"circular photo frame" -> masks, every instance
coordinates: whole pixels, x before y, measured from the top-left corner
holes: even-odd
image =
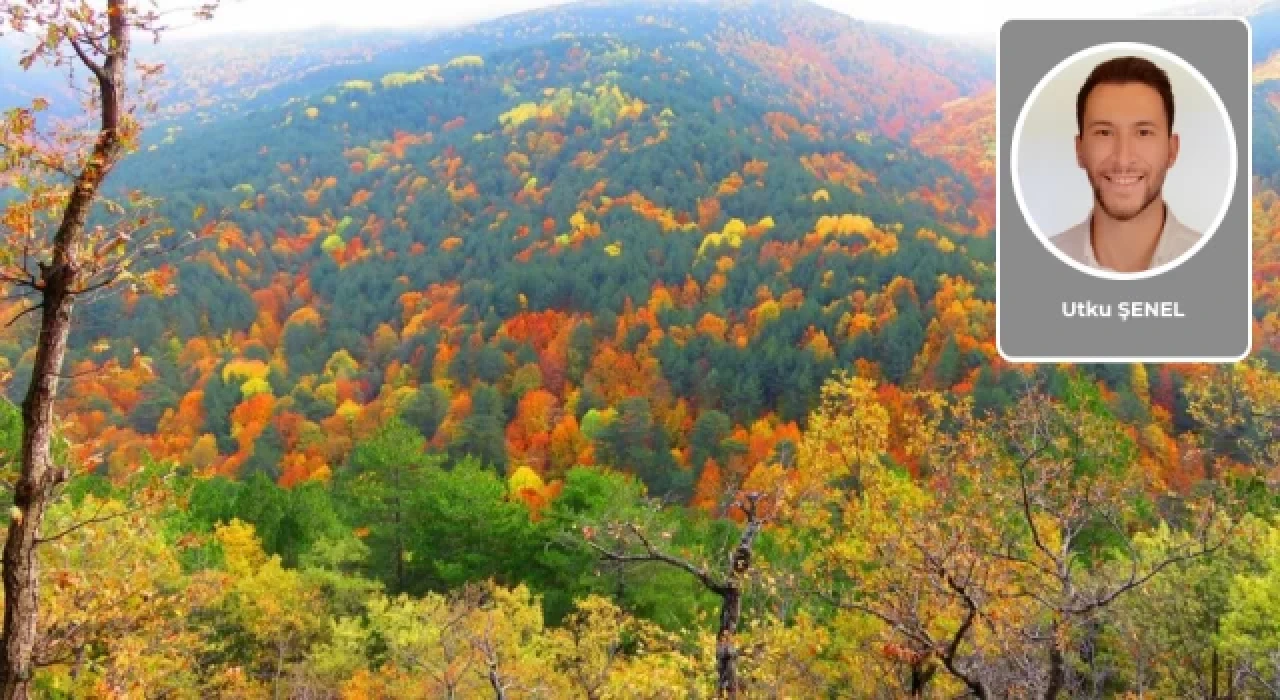
[[[1093,277],[1114,280],[1145,279],[1172,270],[1193,257],[1216,233],[1227,213],[1236,184],[1238,165],[1237,141],[1234,127],[1218,92],[1193,65],[1167,50],[1137,42],[1111,42],[1083,49],[1060,62],[1039,81],[1022,106],[1012,135],[1010,168],[1015,197],[1025,221],[1047,250],[1068,266]],[[1121,56],[1136,56],[1147,59],[1163,69],[1172,85],[1175,105],[1173,133],[1179,135],[1180,146],[1174,164],[1168,169],[1161,194],[1178,220],[1201,235],[1197,241],[1177,258],[1143,271],[1128,273],[1090,267],[1070,257],[1050,237],[1088,221],[1094,206],[1094,191],[1087,175],[1076,161],[1075,139],[1079,131],[1076,120],[1076,96],[1089,74],[1101,62]]]

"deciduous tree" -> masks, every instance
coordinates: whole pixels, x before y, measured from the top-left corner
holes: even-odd
[[[125,154],[137,147],[140,124],[129,87],[130,78],[155,76],[160,66],[131,63],[134,32],[160,36],[169,26],[152,5],[126,0],[107,0],[105,10],[83,3],[4,0],[0,3],[0,33],[15,32],[33,37],[36,43],[20,60],[24,70],[39,61],[72,67],[72,87],[80,87],[74,67],[87,72],[91,80],[83,116],[72,129],[40,128],[38,115],[50,104],[45,97],[6,112],[0,120],[0,175],[17,174],[22,196],[8,203],[0,217],[8,229],[0,245],[0,275],[9,293],[25,299],[25,307],[15,318],[38,313],[38,332],[31,378],[22,406],[24,427],[13,519],[8,530],[3,558],[5,606],[0,659],[0,698],[28,697],[39,612],[39,571],[36,553],[46,509],[70,474],[53,464],[50,453],[54,405],[76,301],[125,283],[154,287],[159,278],[152,272],[134,270],[172,246],[174,229],[156,221],[153,200],[134,191],[121,201],[101,197],[102,183]],[[196,18],[210,18],[217,1],[196,8]]]

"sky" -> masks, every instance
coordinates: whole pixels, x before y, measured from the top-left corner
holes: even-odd
[[[270,30],[293,30],[335,26],[357,29],[428,27],[454,27],[537,8],[566,4],[564,0],[357,0],[224,0],[217,17],[211,22],[198,23],[173,36],[189,36]],[[951,0],[815,0],[820,4],[862,20],[887,22],[939,34],[995,34],[1006,18],[1082,18],[1133,17],[1187,4],[1188,0],[1060,0],[1049,2],[1029,2],[1025,0],[979,0],[971,3]],[[185,6],[191,3],[178,0],[158,0],[161,7]]]

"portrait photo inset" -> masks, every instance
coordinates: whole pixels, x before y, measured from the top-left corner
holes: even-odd
[[[1216,230],[1226,212],[1236,173],[1236,146],[1230,122],[1217,92],[1187,63],[1157,48],[1131,44],[1112,44],[1083,51],[1060,64],[1032,91],[1015,128],[1011,152],[1015,194],[1030,227],[1057,257],[1090,275],[1112,279],[1141,279],[1171,269],[1195,253]]]

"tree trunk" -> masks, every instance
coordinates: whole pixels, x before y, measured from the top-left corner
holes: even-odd
[[[749,505],[744,508],[748,521],[738,544],[730,554],[725,584],[714,589],[721,597],[722,603],[716,650],[718,683],[717,688],[718,697],[736,699],[741,688],[741,682],[738,676],[738,662],[739,650],[735,639],[741,615],[742,595],[742,583],[751,566],[753,544],[764,523],[757,518],[758,495],[753,494],[747,497]]]
[[[41,263],[40,328],[30,382],[22,406],[23,429],[20,462],[21,473],[14,489],[14,505],[3,551],[4,620],[0,642],[0,700],[28,699],[34,666],[33,653],[38,630],[39,573],[36,549],[45,512],[58,486],[69,476],[52,462],[51,443],[57,383],[63,367],[75,294],[82,282],[80,253],[86,220],[101,183],[123,152],[120,136],[121,101],[129,42],[125,0],[108,0],[108,44],[111,48],[101,66],[81,56],[100,85],[101,125],[91,155],[76,180],[54,238],[50,263]]]
[[[920,698],[924,697],[924,691],[934,675],[935,671],[933,664],[926,662],[920,662],[918,663],[913,663],[910,668],[910,677],[909,696],[915,698]]]
[[[29,697],[29,684],[34,670],[32,657],[38,629],[39,572],[36,551],[39,534],[47,506],[58,483],[65,479],[52,462],[50,443],[53,424],[53,405],[66,347],[72,304],[70,297],[47,288],[32,379],[22,406],[23,429],[21,459],[22,472],[15,487],[14,504],[3,553],[3,581],[5,596],[3,631],[3,655],[0,659],[0,696],[6,700]]]
[[[1211,659],[1211,663],[1210,696],[1211,700],[1218,700],[1219,696],[1219,655],[1216,647],[1212,650]]]
[[[1049,672],[1048,683],[1045,691],[1044,700],[1056,700],[1062,691],[1065,684],[1066,665],[1064,656],[1058,641],[1058,636],[1056,633],[1049,647]]]
[[[1234,700],[1236,696],[1235,693],[1235,662],[1231,659],[1227,659],[1227,679],[1226,700]]]
[[[273,696],[274,700],[279,700],[280,696],[280,680],[282,673],[285,650],[285,644],[282,642],[277,644],[277,657],[273,681]]]
[[[716,649],[718,683],[717,688],[718,697],[733,699],[738,697],[739,684],[737,660],[738,653],[735,637],[741,614],[741,591],[736,586],[730,585],[721,590],[722,602]]]
[[[500,679],[496,661],[488,661],[488,678],[491,686],[495,694],[495,700],[507,700],[505,689]]]

